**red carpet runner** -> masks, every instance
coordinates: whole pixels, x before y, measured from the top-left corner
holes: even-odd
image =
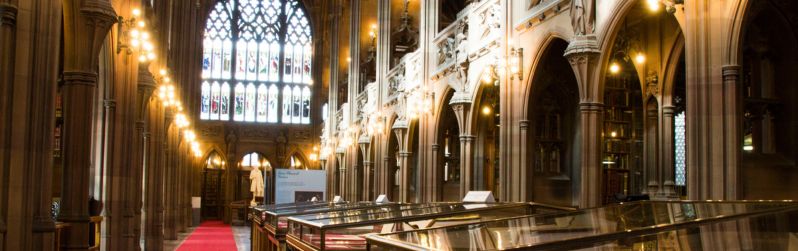
[[[233,236],[232,229],[229,225],[225,225],[222,221],[206,221],[196,228],[192,234],[178,247],[177,251],[236,251],[237,249],[235,241]]]

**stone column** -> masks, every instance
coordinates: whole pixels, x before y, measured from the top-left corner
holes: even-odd
[[[374,200],[371,195],[373,190],[370,184],[373,178],[373,173],[371,169],[371,148],[370,139],[372,138],[364,134],[359,139],[359,144],[360,150],[363,155],[363,180],[357,182],[363,182],[362,191],[359,191],[361,194],[360,200],[367,201]],[[353,186],[356,188],[358,186]]]
[[[162,193],[157,196],[162,196],[164,205],[163,232],[163,240],[177,240],[177,235],[174,224],[173,203],[175,197],[173,191],[172,186],[174,183],[175,156],[178,152],[178,148],[175,137],[177,127],[173,125],[175,114],[172,109],[167,108],[164,123],[164,163],[163,168],[162,185],[164,189]]]
[[[595,37],[589,35],[576,37],[569,45],[565,53],[574,71],[580,91],[580,101],[579,105],[580,115],[580,161],[581,179],[579,206],[583,208],[602,205],[602,189],[601,142],[603,123],[603,103],[600,99],[602,90],[599,86],[597,73],[599,65],[598,60],[600,53]]]
[[[661,177],[662,190],[659,195],[666,199],[677,199],[678,197],[675,191],[675,177],[674,173],[675,169],[674,143],[674,113],[675,107],[671,105],[664,105],[662,108],[662,121],[661,125],[662,139],[661,155],[662,157],[661,168],[662,168],[660,177]]]
[[[517,152],[520,157],[519,159],[521,168],[518,171],[518,177],[513,180],[518,180],[520,190],[516,192],[515,196],[510,197],[510,201],[529,201],[533,199],[529,190],[533,188],[532,181],[530,174],[535,174],[529,169],[533,168],[528,164],[529,159],[527,147],[530,143],[528,139],[528,133],[530,120],[523,119],[519,121],[519,140],[516,142],[520,142]]]
[[[441,191],[443,186],[444,186],[442,177],[443,171],[443,163],[439,157],[440,146],[436,143],[431,144],[430,162],[434,168],[426,168],[427,175],[424,175],[428,178],[423,179],[424,189],[424,194],[422,197],[422,201],[440,201],[442,197]],[[433,140],[437,140],[437,137],[433,137]]]
[[[12,107],[13,101],[13,90],[15,70],[16,38],[17,6],[10,3],[0,3],[0,53],[2,53],[2,57],[0,57],[0,117],[0,150],[0,178],[7,180],[11,170],[11,165],[5,163],[10,163],[11,153],[12,121],[13,111]],[[11,203],[5,199],[11,191],[7,184],[2,184],[0,187],[0,199],[0,218],[0,247],[5,247],[7,231],[6,219]]]
[[[64,7],[64,69],[63,76],[64,84],[62,88],[64,121],[63,180],[61,212],[59,216],[60,221],[70,224],[70,228],[64,234],[65,239],[62,245],[62,249],[69,250],[89,250],[89,219],[88,210],[89,180],[91,160],[92,115],[91,111],[96,100],[95,93],[97,82],[97,68],[100,49],[106,37],[109,30],[116,20],[116,15],[109,2],[102,0],[66,0],[62,2]]]
[[[399,181],[400,191],[397,200],[399,202],[409,202],[408,199],[409,174],[408,169],[409,162],[409,158],[411,154],[408,150],[408,143],[407,145],[409,135],[408,134],[409,129],[407,121],[402,119],[396,121],[392,129],[396,136],[398,141],[399,147],[398,158],[397,162],[399,163],[400,183]]]
[[[153,109],[148,116],[147,130],[144,133],[145,158],[146,178],[145,186],[146,188],[145,202],[144,204],[146,217],[144,230],[145,240],[144,246],[146,250],[161,250],[163,244],[162,223],[162,194],[163,190],[161,181],[162,164],[161,166],[162,152],[162,129],[163,121],[161,120],[163,115],[163,109],[155,102],[151,102],[149,106]]]
[[[449,103],[453,110],[456,117],[460,131],[460,169],[461,173],[460,188],[460,198],[464,197],[466,193],[474,188],[474,147],[473,145],[476,137],[472,134],[471,117],[471,106],[470,95],[464,93],[456,92]]]
[[[129,247],[135,250],[139,250],[139,243],[141,231],[142,187],[142,182],[144,167],[145,144],[144,139],[149,100],[155,88],[155,83],[153,78],[148,69],[149,63],[144,63],[139,65],[136,89],[137,90],[134,111],[135,115],[135,130],[133,135],[133,139],[131,153],[131,166],[128,170],[131,180],[127,189],[127,193],[131,206],[132,219],[130,218],[129,226],[131,234],[127,236],[125,247]]]
[[[341,198],[347,199],[345,192],[346,187],[345,183],[346,171],[346,162],[345,155],[346,149],[342,147],[338,147],[336,150],[336,159],[338,166],[338,174],[335,178],[337,179],[338,187],[337,186],[335,192],[333,196],[337,195],[342,197]]]

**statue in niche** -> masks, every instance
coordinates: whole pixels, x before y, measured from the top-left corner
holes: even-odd
[[[455,51],[457,62],[462,60],[467,59],[468,55],[467,56],[468,44],[468,25],[466,20],[462,20],[459,25],[455,37],[456,50]]]
[[[594,8],[595,4],[595,0],[571,0],[571,15],[572,25],[574,29],[574,34],[577,36],[581,36],[591,34],[594,32],[595,13]]]
[[[256,166],[252,166],[252,169],[250,173],[249,178],[251,182],[250,190],[253,194],[253,200],[249,203],[253,206],[257,206],[257,200],[256,198],[264,196],[264,181],[262,173],[260,170],[259,166],[255,165]]]

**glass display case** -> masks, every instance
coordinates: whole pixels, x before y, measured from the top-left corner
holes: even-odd
[[[526,216],[475,223],[383,234],[367,235],[368,249],[373,251],[396,250],[692,250],[798,250],[798,203],[786,201],[755,202],[681,201],[665,202],[641,201],[581,210],[573,212]]]
[[[569,209],[560,207],[530,203],[498,203],[482,204],[460,203],[451,203],[447,204],[421,205],[409,207],[391,207],[375,212],[356,215],[336,217],[327,217],[323,215],[309,216],[289,217],[288,222],[289,227],[286,239],[289,250],[366,250],[365,234],[376,233],[389,233],[398,231],[446,226],[456,224],[470,223],[501,218],[546,213],[562,212]]]
[[[285,235],[287,228],[286,218],[290,216],[317,213],[343,211],[386,206],[395,204],[393,203],[359,202],[345,203],[333,203],[327,202],[317,203],[297,203],[293,206],[289,204],[277,205],[271,205],[253,208],[251,216],[252,222],[251,237],[252,235],[251,246],[253,251],[266,250],[284,250],[285,239]]]

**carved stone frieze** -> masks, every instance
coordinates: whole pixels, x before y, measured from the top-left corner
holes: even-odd
[[[217,125],[207,125],[203,126],[200,126],[199,131],[201,136],[206,137],[216,137],[220,135],[222,131],[222,127]]]

